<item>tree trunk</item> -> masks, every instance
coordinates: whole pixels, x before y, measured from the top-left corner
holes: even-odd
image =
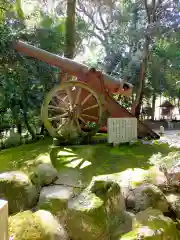
[[[23,118],[25,126],[32,137],[32,139],[36,139],[36,134],[29,123],[28,115],[27,112],[28,112],[27,105],[26,97],[24,95],[24,98],[21,102],[20,104],[21,106]]]
[[[141,110],[141,108],[143,101],[143,96],[144,94],[142,90],[139,97],[139,101],[135,108],[135,117],[139,119],[140,114]],[[143,90],[143,87],[142,88]]]
[[[23,108],[23,115],[24,123],[28,131],[31,135],[32,137],[32,139],[36,139],[36,135],[29,123],[28,116],[27,112],[25,108]]]
[[[152,101],[152,114],[151,118],[154,122],[155,108],[156,96],[157,95],[153,94]]]
[[[145,39],[144,50],[144,57],[142,61],[140,69],[139,84],[136,95],[136,99],[134,105],[134,113],[135,117],[139,118],[140,110],[142,102],[143,97],[143,93],[145,77],[147,66],[149,54],[149,49],[150,39],[147,35]]]
[[[66,30],[65,51],[64,53],[65,57],[70,58],[70,59],[74,58],[75,52],[75,39],[76,35],[75,24],[76,6],[76,0],[67,0],[67,11],[66,26]]]
[[[143,91],[145,76],[148,62],[149,54],[149,47],[151,39],[147,32],[146,34],[145,36],[144,51],[143,50],[144,54],[143,60],[141,65],[139,81],[139,85],[136,96],[136,100],[134,104],[134,114],[138,119],[139,115],[139,110],[142,98],[143,98]],[[159,6],[160,8],[161,2],[162,1],[157,1],[153,0],[151,3],[151,6],[149,6],[149,1],[147,0],[143,0],[144,4],[147,18],[148,27],[147,26],[147,31],[148,33],[148,28],[149,26],[157,21],[156,11]]]
[[[163,116],[162,115],[162,108],[160,107],[159,109],[160,121],[162,117],[163,117],[163,120],[164,118],[164,116]],[[162,102],[162,94],[160,94],[160,106],[161,106]]]
[[[13,119],[17,129],[19,136],[20,134],[20,139],[22,136],[22,125],[20,119],[20,114],[17,110],[17,105],[15,108],[12,106],[11,105],[11,110]]]
[[[40,133],[40,135],[44,135],[45,127],[43,123],[41,126]]]

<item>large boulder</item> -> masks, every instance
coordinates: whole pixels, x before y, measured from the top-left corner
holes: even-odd
[[[133,219],[135,215],[132,213],[125,211],[124,214],[123,218],[117,217],[117,220],[120,220],[116,222],[116,223],[115,225],[113,220],[112,222],[113,224],[113,228],[110,228],[111,234],[112,232],[111,236],[111,240],[117,240],[119,237],[128,232],[133,229],[132,228]]]
[[[79,195],[73,199],[68,202],[68,211],[67,224],[70,236],[75,240],[90,240],[103,239],[105,240],[110,238],[112,233],[114,234],[115,231],[124,232],[128,232],[131,228],[132,224],[132,219],[130,215],[125,211],[125,206],[124,199],[122,195],[120,186],[116,183],[107,178],[100,176],[93,178],[89,186]]]
[[[154,167],[151,167],[147,170],[137,168],[133,169],[128,169],[120,173],[120,175],[119,179],[121,183],[121,188],[124,188],[124,186],[128,187],[129,190],[135,189],[137,187],[141,185],[146,183],[150,183],[155,185],[162,189],[163,189],[166,187],[167,183],[167,179],[165,175],[162,171],[160,171],[158,167],[152,166]]]
[[[142,185],[142,184],[151,183],[161,188],[162,189],[164,189],[167,183],[167,181],[166,177],[163,172],[161,172],[158,168],[154,167],[152,167],[148,170],[140,169],[141,168],[128,169],[122,172],[118,173],[111,174],[107,175],[102,175],[95,178],[102,179],[107,179],[117,183],[121,187],[121,191],[125,199],[126,199],[130,191]]]
[[[111,211],[116,212],[125,210],[125,203],[124,198],[122,194],[120,185],[108,175],[102,175],[94,177],[93,177],[91,182],[87,188],[87,189],[93,193],[97,196],[104,200],[106,204],[106,206],[108,205],[109,207],[107,208],[111,208]]]
[[[166,194],[166,198],[171,207],[171,208],[176,215],[177,218],[180,219],[180,193],[168,193],[170,194]]]
[[[175,223],[169,218],[164,216],[160,210],[149,208],[144,211],[139,213],[134,217],[133,222],[133,230],[130,232],[124,235],[119,237],[119,240],[135,240],[139,239],[148,240],[161,240],[159,239],[167,240],[171,239],[172,240],[176,240],[180,239],[180,236]]]
[[[165,172],[168,179],[168,184],[175,186],[173,185],[180,186],[180,151],[175,151],[177,152],[171,152],[166,156],[165,157],[161,154],[159,153],[155,155],[150,158],[150,163],[157,167],[161,169]]]
[[[18,171],[13,171],[11,172],[7,172],[0,174],[0,198],[3,199],[7,200],[9,204],[9,211],[10,213],[14,213],[32,208],[36,203],[38,199],[38,192],[36,188],[32,183],[29,178],[25,173]]]
[[[172,167],[168,172],[169,180],[170,178],[171,185],[175,186],[180,187],[180,161]]]
[[[90,192],[86,191],[83,191],[80,195],[75,198],[68,203],[68,211],[67,226],[70,237],[73,237],[74,240],[84,240],[84,239],[88,240],[103,239],[107,239],[106,237],[107,233],[106,224],[106,218],[104,206],[104,202],[94,194]]]
[[[162,190],[165,190],[166,189],[168,184],[168,180],[167,177],[163,171],[162,171],[157,167],[154,166],[152,167],[148,170],[149,172],[149,181],[146,182],[152,183],[152,184],[157,186],[158,187]]]
[[[161,190],[156,186],[151,184],[144,184],[140,186],[129,192],[129,194],[126,200],[126,205],[128,209],[132,209],[135,213],[136,212],[142,211],[150,207],[156,208],[161,210],[163,212],[168,212],[169,210],[169,205],[165,196]]]
[[[128,169],[122,172],[111,174],[106,175],[102,175],[94,177],[90,185],[89,186],[93,184],[94,185],[93,181],[94,182],[98,182],[100,181],[104,182],[108,182],[117,183],[121,189],[121,192],[124,198],[126,198],[130,190],[134,189],[135,188],[140,185],[149,181],[149,172],[150,171],[137,168],[133,169]]]
[[[148,170],[144,170],[139,168],[135,168],[133,169],[128,169],[120,173],[119,172],[119,176],[117,176],[117,180],[119,183],[121,187],[124,197],[126,198],[130,190],[131,190],[139,186],[144,183],[148,182],[149,180],[149,172]]]
[[[9,217],[9,233],[10,239],[17,240],[30,240],[34,239],[39,240],[67,240],[68,238],[66,231],[64,229],[53,216],[50,212],[42,210],[40,210],[34,213],[30,212],[32,211],[27,211],[19,213],[13,216]]]
[[[31,179],[33,183],[39,186],[43,186],[48,185],[54,182],[58,177],[58,173],[56,169],[55,169],[51,163],[43,163],[39,164],[32,169]]]
[[[38,208],[46,210],[48,210],[55,215],[62,221],[66,218],[67,207],[68,205],[68,200],[70,200],[75,194],[74,190],[72,187],[56,185],[52,185],[52,186],[43,187],[40,193],[39,201],[38,204]]]

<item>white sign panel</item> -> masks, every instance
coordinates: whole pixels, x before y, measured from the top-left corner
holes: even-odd
[[[3,200],[0,200],[0,240],[6,240],[10,239],[8,237],[8,202]]]
[[[124,143],[129,142],[133,140],[137,139],[137,119],[135,118],[108,118],[108,143]]]

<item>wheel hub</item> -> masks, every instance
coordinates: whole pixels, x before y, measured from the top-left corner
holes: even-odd
[[[75,105],[74,108],[70,109],[68,115],[71,119],[76,119],[80,116],[81,112],[81,109],[79,105]]]

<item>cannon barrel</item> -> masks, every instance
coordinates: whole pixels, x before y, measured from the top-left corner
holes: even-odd
[[[28,56],[33,57],[37,59],[47,63],[53,66],[55,66],[59,68],[63,71],[68,73],[74,76],[78,77],[82,74],[88,72],[89,68],[89,67],[83,64],[81,64],[75,61],[49,52],[36,47],[24,42],[20,41],[16,41],[14,44],[14,48],[19,52],[26,54]],[[117,79],[104,73],[103,72],[103,76],[104,82],[106,87],[112,89],[113,87],[118,85],[121,88],[123,88],[124,81],[121,79]],[[131,88],[132,88],[132,84],[126,83]]]

